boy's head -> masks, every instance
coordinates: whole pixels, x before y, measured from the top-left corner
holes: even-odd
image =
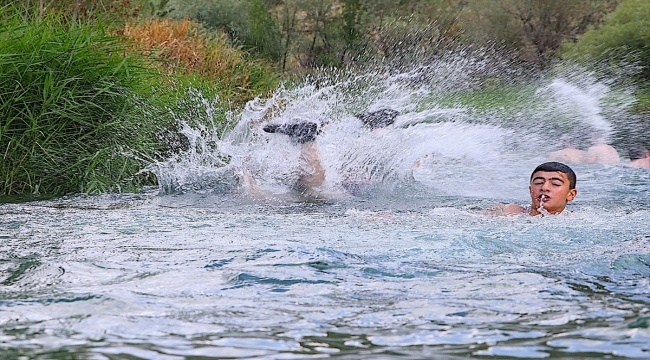
[[[629,150],[629,156],[630,160],[634,160],[641,159],[648,157],[650,157],[650,152],[645,147],[638,145],[636,146],[632,146]]]
[[[566,174],[567,178],[568,178],[569,182],[570,189],[575,189],[577,178],[575,172],[568,166],[562,163],[558,162],[546,162],[536,167],[534,171],[532,172],[530,180],[532,181],[533,177],[537,171],[554,172],[560,172]]]
[[[577,194],[576,185],[576,176],[573,170],[567,165],[557,162],[547,162],[537,166],[531,175],[529,188],[532,202],[531,211],[531,215],[538,215],[540,206],[553,215],[562,212],[568,202],[573,200]]]
[[[564,134],[560,136],[559,141],[560,139],[560,144],[565,148],[569,148],[574,147],[574,146],[578,141],[578,140],[575,135],[568,134]]]

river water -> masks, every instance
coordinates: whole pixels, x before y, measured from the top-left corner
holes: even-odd
[[[427,72],[335,79],[325,84],[315,80],[250,103],[244,111],[231,115],[235,130],[219,135],[208,126],[184,126],[187,146],[170,159],[152,164],[147,170],[157,174],[161,186],[135,194],[80,195],[44,201],[0,205],[0,345],[3,358],[84,359],[148,359],[223,358],[273,359],[316,358],[382,359],[403,358],[650,358],[650,171],[616,165],[576,164],[578,197],[558,216],[495,216],[485,212],[496,204],[513,202],[528,206],[529,172],[559,146],[558,135],[569,133],[583,146],[594,132],[619,143],[626,103],[614,100],[608,87],[593,80],[557,77],[522,90],[522,104],[515,109],[473,107],[450,95],[453,86],[436,82],[448,68],[441,66]],[[316,142],[327,177],[319,196],[302,197],[292,189],[300,149],[283,135],[263,133],[261,124],[297,119],[328,121]],[[401,111],[394,126],[372,133],[362,128],[353,114],[387,107]],[[366,174],[367,186],[349,194],[342,185],[349,174]],[[252,194],[240,181],[249,174],[265,195]],[[205,124],[211,119],[210,101],[200,101],[205,107]],[[422,77],[435,69],[437,76]]]

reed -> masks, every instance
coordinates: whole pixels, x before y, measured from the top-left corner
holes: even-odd
[[[37,195],[56,196],[73,193],[92,193],[138,191],[143,185],[153,185],[157,182],[152,174],[140,173],[147,164],[185,145],[177,141],[178,114],[195,111],[196,105],[187,99],[198,92],[207,98],[219,97],[219,113],[208,121],[223,121],[219,125],[223,130],[226,110],[273,89],[279,79],[266,63],[248,58],[244,52],[229,45],[225,38],[205,31],[191,21],[149,20],[138,23],[129,23],[120,31],[108,30],[94,19],[75,19],[63,13],[48,12],[31,14],[23,9],[9,6],[0,10],[0,195]]]
[[[0,195],[31,194],[61,195],[71,193],[86,193],[133,190],[153,180],[138,173],[143,164],[139,157],[154,153],[160,145],[155,141],[155,128],[137,116],[139,95],[133,90],[143,85],[151,76],[136,58],[125,54],[125,47],[118,37],[109,35],[96,23],[81,23],[59,16],[48,14],[39,19],[25,17],[24,13],[11,14],[5,10],[0,19]]]

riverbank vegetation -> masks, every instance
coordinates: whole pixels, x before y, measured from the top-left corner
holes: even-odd
[[[227,44],[223,38],[202,33],[199,25],[188,21],[161,21],[149,19],[133,23],[105,24],[91,12],[82,14],[80,8],[47,10],[12,7],[5,7],[0,15],[0,90],[0,147],[3,151],[0,166],[0,195],[32,194],[37,195],[54,195],[119,191],[137,191],[141,186],[155,184],[156,179],[149,174],[140,172],[147,163],[186,145],[178,142],[176,114],[185,112],[195,105],[186,101],[187,91],[200,91],[204,97],[226,99],[219,103],[222,118],[229,107],[241,104],[257,95],[270,92],[278,78],[267,64],[247,57],[241,50]]]
[[[459,49],[479,48],[483,51],[492,51],[510,65],[533,71],[545,70],[564,60],[595,62],[608,62],[613,73],[625,62],[634,66],[625,66],[626,72],[636,67],[636,73],[625,74],[631,78],[647,80],[650,73],[648,48],[650,43],[648,20],[650,3],[644,0],[403,0],[324,0],[315,2],[308,0],[164,0],[165,14],[173,18],[191,18],[211,29],[224,31],[232,42],[274,63],[284,73],[300,72],[325,67],[363,67],[368,64],[375,66],[377,60],[394,62],[399,65],[409,61],[422,62]],[[641,88],[640,99],[644,99],[646,90]],[[640,108],[647,109],[643,102]]]
[[[150,152],[154,146],[150,125],[134,118],[139,82],[150,77],[145,67],[133,56],[124,56],[121,43],[95,25],[69,22],[59,17],[45,16],[37,21],[28,22],[19,16],[5,14],[0,45],[4,55],[0,59],[0,114],[2,121],[0,132],[0,146],[2,150],[0,193],[9,194],[32,193],[39,194],[58,194],[76,192],[120,191],[123,178],[133,178],[124,190],[133,189],[142,183],[142,177],[136,175],[139,169],[138,162],[120,152]]]
[[[639,112],[650,112],[650,2],[643,0],[625,0],[611,13],[605,18],[605,22],[600,26],[594,27],[573,41],[564,40],[562,51],[562,56],[569,59],[580,60],[590,66],[598,64],[613,76],[629,83],[634,83],[638,88],[637,94],[638,102],[635,106]]]
[[[398,67],[420,63],[468,49],[499,54],[500,65],[532,73],[553,68],[559,62],[572,61],[605,73],[637,88],[634,109],[646,120],[650,111],[650,4],[645,0],[419,0],[321,0],[27,0],[0,7],[0,191],[0,195],[37,194],[52,196],[75,193],[134,191],[157,182],[151,175],[140,172],[146,164],[187,146],[179,135],[177,114],[195,110],[196,104],[187,101],[187,93],[198,93],[212,104],[217,127],[226,128],[225,114],[257,96],[269,94],[280,82],[329,67],[362,69],[382,64]],[[486,81],[490,92],[500,83]],[[475,75],[490,78],[489,73]]]

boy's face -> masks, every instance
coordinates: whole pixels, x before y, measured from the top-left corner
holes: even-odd
[[[574,199],[577,193],[577,189],[570,189],[570,184],[567,174],[560,172],[553,172],[539,171],[533,174],[529,188],[532,200],[531,215],[538,215],[539,211],[540,205],[547,211],[552,214],[556,214],[562,212],[568,202]]]

